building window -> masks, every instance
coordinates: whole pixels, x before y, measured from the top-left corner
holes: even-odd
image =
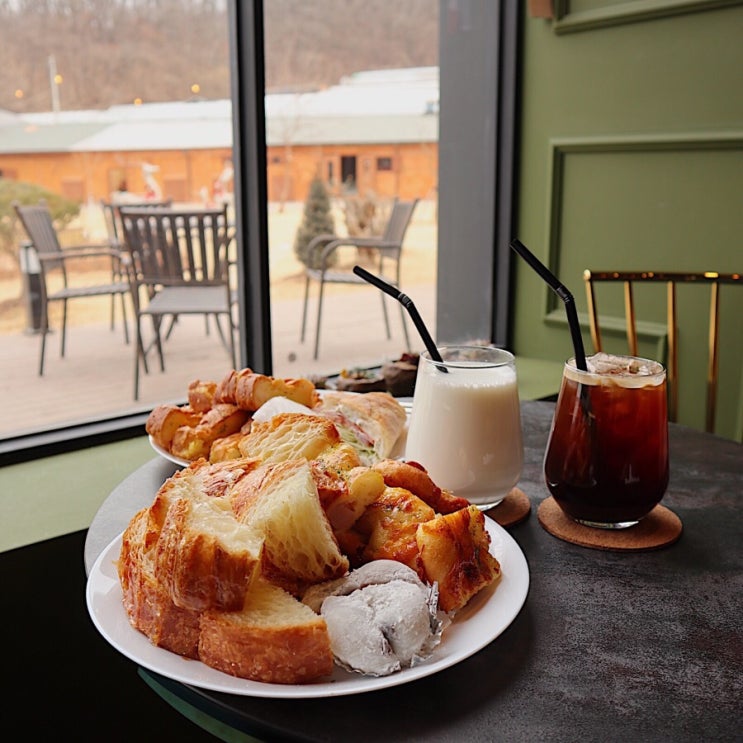
[[[391,157],[378,157],[376,160],[376,167],[377,171],[393,171],[393,161]]]

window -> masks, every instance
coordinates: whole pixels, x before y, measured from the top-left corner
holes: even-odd
[[[311,339],[299,340],[304,282],[293,258],[294,235],[305,204],[307,186],[314,172],[322,175],[331,190],[337,228],[344,230],[344,200],[389,188],[380,195],[390,199],[406,188],[421,200],[407,248],[416,262],[403,274],[404,288],[439,341],[489,337],[505,343],[507,328],[508,249],[512,167],[513,97],[518,11],[504,4],[484,2],[452,5],[444,0],[414,0],[409,14],[441,15],[441,46],[428,68],[435,72],[435,95],[431,95],[431,79],[421,98],[421,117],[438,124],[442,141],[456,143],[457,160],[439,156],[438,138],[419,137],[405,157],[378,155],[378,145],[364,141],[360,130],[351,144],[343,141],[347,129],[313,113],[318,86],[286,92],[268,88],[274,64],[288,63],[275,28],[271,3],[228,1],[223,30],[225,56],[230,56],[232,145],[227,151],[235,170],[229,176],[237,239],[240,344],[242,363],[280,376],[326,375],[351,366],[370,366],[404,351],[398,308],[390,307],[392,339],[385,338],[378,293],[351,288],[328,297],[323,311],[319,360],[310,364]],[[100,412],[96,424],[84,425],[73,417],[46,424],[51,434],[0,434],[0,445],[16,451],[48,438],[58,448],[139,433],[148,410],[165,396],[160,392],[137,409],[130,401]],[[225,170],[223,149],[206,163],[191,152],[175,165],[161,162],[159,185],[186,199],[209,200]],[[403,86],[395,70],[345,68],[337,70],[333,96],[378,86],[389,95]],[[176,326],[174,340],[197,340],[207,373],[217,375],[228,366],[212,333],[194,326],[184,333]],[[124,173],[132,181],[142,176],[133,169],[137,154],[109,166],[99,165],[104,181]],[[318,0],[329,11],[348,4],[338,0]],[[73,367],[77,351],[69,347],[64,365]],[[129,346],[118,367],[134,364]],[[58,353],[54,334],[46,349],[51,358]],[[297,37],[308,46],[319,43],[309,33]],[[498,121],[497,131],[483,131],[485,121]],[[297,3],[297,13],[310,13],[312,4]],[[186,379],[171,394],[185,397]],[[209,180],[195,180],[196,173],[210,173]],[[412,341],[418,341],[414,328],[408,324]],[[394,127],[376,127],[377,136]],[[38,345],[33,338],[32,368]],[[436,17],[434,44],[440,35]],[[377,33],[364,24],[363,34]],[[367,160],[377,167],[358,167]],[[43,383],[56,384],[52,374]],[[378,31],[386,39],[388,26]],[[285,105],[280,116],[274,106]],[[400,39],[409,40],[403,28]]]

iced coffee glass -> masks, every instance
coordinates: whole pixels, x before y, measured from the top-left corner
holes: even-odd
[[[446,346],[438,349],[443,361],[433,360],[428,352],[422,353],[420,357],[405,453],[406,460],[421,463],[438,486],[450,490],[484,510],[499,504],[520,478],[523,461],[523,445],[517,379],[513,355],[502,349],[477,346]]]
[[[562,510],[575,521],[588,526],[611,529],[625,528],[635,525],[661,501],[667,487],[669,470],[666,379],[666,369],[658,362],[637,357],[597,354],[587,359],[588,372],[577,369],[573,358],[566,363],[544,460],[546,486]]]

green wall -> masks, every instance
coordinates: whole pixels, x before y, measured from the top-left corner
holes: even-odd
[[[739,3],[637,2],[585,2],[556,4],[558,19],[530,18],[525,4],[524,22],[518,230],[518,237],[555,272],[574,294],[579,313],[585,321],[584,270],[653,270],[743,272],[743,6]],[[572,353],[562,304],[522,261],[516,264],[513,346],[517,354],[560,360]],[[679,290],[680,364],[679,421],[702,429],[704,418],[709,288],[690,285]],[[721,350],[716,433],[741,440],[743,433],[743,286],[721,287]],[[636,291],[638,318],[643,321],[640,353],[662,359],[665,348],[665,286],[659,284]],[[604,346],[624,352],[621,288],[599,290],[600,312],[617,330],[604,333]],[[583,335],[588,351],[592,348],[586,321]]]

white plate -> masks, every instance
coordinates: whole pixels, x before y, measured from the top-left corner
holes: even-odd
[[[148,435],[149,441],[151,446],[156,453],[175,464],[186,468],[191,462],[185,459],[176,456],[159,446],[155,441],[151,435]]]
[[[148,435],[150,445],[157,454],[177,465],[181,467],[187,467],[191,462],[183,458],[177,457],[161,447],[157,444],[151,435]],[[393,448],[393,450],[390,454],[391,459],[401,457],[404,451],[404,446],[407,434],[407,425]],[[401,401],[400,404],[406,411],[409,420],[412,403],[409,401]]]
[[[147,637],[133,628],[123,607],[121,590],[116,568],[121,542],[121,534],[104,550],[94,564],[88,580],[86,594],[88,610],[93,622],[103,637],[121,653],[143,667],[179,682],[210,690],[246,696],[278,698],[318,698],[356,694],[404,684],[448,668],[471,656],[499,636],[517,616],[525,601],[529,585],[528,565],[518,543],[501,527],[486,516],[486,526],[491,538],[490,551],[501,563],[502,577],[498,584],[485,589],[472,599],[445,631],[440,645],[425,663],[384,677],[369,677],[347,672],[337,666],[328,681],[304,685],[288,685],[261,683],[230,676],[195,660],[187,659],[153,645]]]

